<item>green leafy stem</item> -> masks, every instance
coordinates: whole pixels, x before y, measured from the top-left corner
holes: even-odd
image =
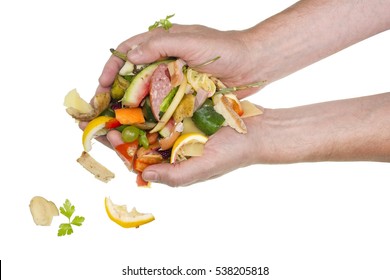
[[[66,217],[67,217],[68,221],[68,223],[64,223],[60,224],[57,236],[61,236],[70,235],[74,232],[73,231],[72,225],[77,226],[81,226],[82,224],[85,220],[85,218],[81,216],[75,216],[71,221],[71,218],[75,211],[75,206],[71,204],[71,203],[67,198],[65,202],[60,208],[60,213]]]
[[[169,19],[173,17],[176,14],[171,14],[173,15],[169,15],[164,19],[160,19],[160,20],[155,22],[153,25],[149,26],[148,30],[150,31],[155,29],[159,27],[161,27],[166,30],[168,31],[172,26],[172,24]]]

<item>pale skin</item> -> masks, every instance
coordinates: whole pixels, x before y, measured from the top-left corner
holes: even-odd
[[[376,34],[390,29],[390,0],[351,1],[347,0],[303,0],[249,29],[240,31],[221,31],[198,25],[191,26],[175,25],[167,32],[160,28],[153,31],[137,35],[121,43],[117,49],[128,54],[128,59],[135,64],[149,63],[161,58],[169,56],[180,57],[191,66],[199,65],[217,56],[222,56],[218,61],[197,69],[219,77],[227,86],[235,86],[265,80],[270,83],[282,78],[300,69]],[[202,156],[176,164],[160,164],[149,166],[143,173],[143,179],[173,186],[183,186],[217,177],[239,168],[260,163],[284,163],[334,161],[390,161],[390,93],[373,94],[369,96],[309,105],[285,109],[264,109],[264,114],[245,120],[248,130],[247,135],[240,134],[226,126],[209,138]],[[97,92],[108,90],[123,63],[119,58],[111,57],[106,64],[100,77]],[[236,92],[240,98],[253,94],[260,89],[252,89]],[[109,134],[107,138],[113,147],[118,143],[118,134]],[[136,44],[137,48],[131,50]]]

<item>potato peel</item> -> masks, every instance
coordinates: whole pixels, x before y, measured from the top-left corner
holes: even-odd
[[[97,93],[92,100],[91,103],[93,109],[89,112],[84,112],[86,113],[81,112],[75,108],[71,107],[66,108],[66,112],[71,116],[77,120],[80,121],[90,121],[100,115],[104,110],[108,108],[109,105],[111,100],[111,96],[110,92],[100,92],[102,93]]]
[[[109,182],[109,181],[115,177],[115,174],[98,162],[92,157],[91,157],[89,153],[83,151],[81,155],[77,160],[77,162],[81,164],[84,168],[94,175],[95,177],[96,178],[105,183]]]
[[[243,134],[247,133],[247,128],[244,122],[240,117],[233,109],[226,96],[222,95],[220,99],[216,103],[214,107],[215,111],[221,114],[225,119],[228,125],[233,128],[238,132]]]

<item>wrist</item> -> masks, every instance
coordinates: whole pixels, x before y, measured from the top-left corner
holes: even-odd
[[[249,137],[254,142],[250,144],[256,147],[250,156],[253,163],[280,164],[313,161],[315,153],[319,151],[318,145],[316,139],[308,139],[311,134],[306,132],[313,129],[310,118],[304,116],[300,116],[294,108],[289,109],[265,109],[262,115],[247,121],[249,127],[248,133],[252,132],[257,135]]]
[[[321,103],[286,109],[266,109],[263,114],[256,119],[248,120],[248,131],[253,130],[252,144],[256,147],[252,157],[253,163],[285,163],[331,161],[390,161],[390,131],[384,128],[390,127],[390,121],[388,114],[390,107],[390,93]]]

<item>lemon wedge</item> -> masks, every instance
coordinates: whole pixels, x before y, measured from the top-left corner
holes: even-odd
[[[138,227],[147,223],[151,222],[156,219],[152,214],[148,213],[140,213],[134,208],[129,212],[126,205],[117,205],[113,203],[109,197],[105,197],[105,206],[106,212],[111,220],[121,226],[125,228]]]
[[[193,132],[195,133],[189,133],[180,135],[173,145],[171,153],[171,157],[170,162],[173,163],[185,160],[189,157],[194,156],[198,156],[202,155],[204,146],[208,139],[208,137],[200,133]]]
[[[105,130],[105,125],[108,120],[112,119],[112,117],[104,116],[99,116],[88,123],[83,132],[82,137],[82,142],[84,149],[85,152],[89,152],[92,148],[92,144],[91,141],[94,137],[102,135],[105,135],[107,132],[106,128]]]

